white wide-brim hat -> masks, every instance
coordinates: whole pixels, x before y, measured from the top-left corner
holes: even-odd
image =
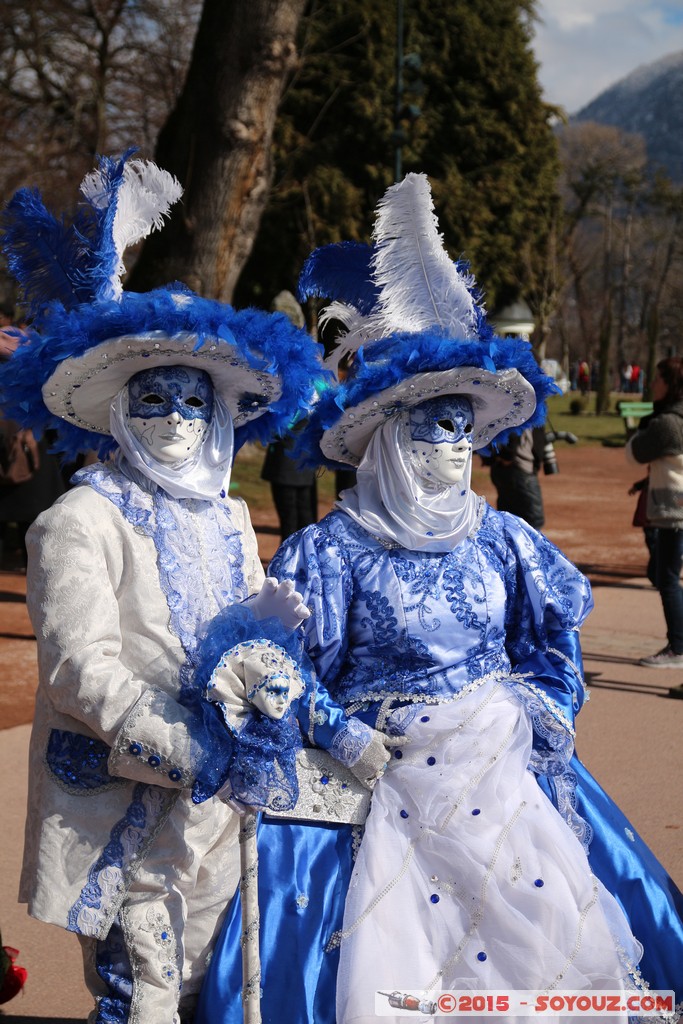
[[[197,334],[183,333],[169,337],[160,330],[141,334],[132,334],[106,340],[78,356],[64,359],[41,389],[45,405],[55,415],[83,429],[102,434],[110,434],[110,407],[117,394],[136,373],[159,366],[181,365],[205,371],[230,412],[236,429],[262,414],[282,394],[282,382],[278,376],[254,369],[222,339],[206,340],[199,347]]]
[[[110,405],[135,373],[161,366],[180,365],[205,370],[234,421],[236,449],[249,440],[266,442],[308,411],[316,384],[323,376],[320,347],[305,330],[295,327],[286,315],[253,309],[239,310],[173,287],[146,293],[125,292],[117,302],[95,302],[70,309],[55,305],[42,320],[40,333],[31,330],[10,361],[0,369],[0,387],[9,415],[30,427],[57,432],[57,448],[69,457],[92,448],[103,457],[116,446],[110,430]]]
[[[533,385],[515,368],[494,372],[471,366],[464,366],[453,369],[420,373],[397,382],[387,389],[375,393],[344,411],[334,424],[323,432],[320,442],[321,451],[331,461],[358,466],[374,431],[388,418],[432,398],[449,395],[467,397],[472,404],[474,421],[471,437],[474,450],[486,447],[495,437],[528,421],[536,408],[536,396]]]

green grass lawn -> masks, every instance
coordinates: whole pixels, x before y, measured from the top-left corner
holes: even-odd
[[[265,448],[256,443],[243,446],[237,455],[231,476],[230,494],[234,497],[239,496],[245,500],[251,511],[273,509],[270,484],[262,480],[260,475],[265,455]],[[333,500],[335,491],[334,473],[321,468],[318,480],[318,493],[320,501]]]
[[[595,413],[595,394],[591,393],[585,398],[586,410],[576,415],[569,411],[571,403],[581,398],[578,392],[570,392],[564,395],[551,396],[548,402],[548,417],[553,429],[557,431],[569,431],[575,434],[582,443],[599,444],[610,446],[623,446],[626,439],[624,423],[616,410],[618,401],[623,398],[638,400],[638,396],[624,396],[618,393],[612,393],[610,397],[610,408],[615,411],[599,415]]]

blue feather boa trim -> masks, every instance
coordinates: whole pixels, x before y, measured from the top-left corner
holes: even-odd
[[[182,285],[174,284],[145,293],[124,292],[120,301],[96,302],[68,309],[55,301],[42,317],[43,332],[29,331],[10,360],[0,366],[0,404],[5,414],[41,435],[46,429],[56,431],[57,439],[52,450],[61,453],[67,461],[82,451],[95,450],[102,459],[117,448],[115,441],[110,437],[80,428],[54,415],[44,404],[42,389],[60,364],[67,358],[78,357],[102,342],[125,335],[161,331],[170,336],[184,332],[197,333],[199,345],[216,341],[227,357],[234,352],[252,368],[281,377],[282,395],[260,416],[236,430],[235,449],[252,440],[267,442],[307,415],[314,387],[323,390],[327,374],[321,368],[322,349],[305,331],[294,326],[284,314],[266,312],[252,308],[236,310],[226,304],[199,297]],[[175,301],[179,293],[184,301]]]
[[[320,441],[324,433],[338,422],[343,413],[368,398],[391,390],[393,386],[415,375],[470,366],[494,372],[514,368],[533,386],[537,403],[534,413],[525,423],[502,432],[495,438],[495,445],[504,444],[509,437],[528,427],[544,425],[547,415],[546,400],[549,395],[559,392],[557,386],[538,366],[529,341],[513,337],[496,337],[482,315],[481,334],[482,340],[460,341],[436,331],[396,334],[367,344],[358,350],[346,381],[334,390],[327,390],[322,394],[311,415],[305,430],[298,436],[294,454],[303,465],[314,466],[322,464],[334,469],[347,467],[324,457],[320,449]]]

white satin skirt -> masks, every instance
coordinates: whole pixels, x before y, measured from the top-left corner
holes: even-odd
[[[342,936],[337,1002],[337,1024],[370,1024],[406,1018],[405,1013],[379,1017],[390,1009],[389,999],[377,992],[435,996],[440,991],[633,991],[627,976],[643,954],[618,904],[591,873],[584,848],[528,771],[533,732],[526,712],[505,682],[491,681],[456,702],[422,706],[406,732],[410,740],[377,784],[347,898]],[[408,1018],[415,1021],[430,1019],[424,1013],[410,1011]],[[571,1017],[553,1018],[567,1024]]]

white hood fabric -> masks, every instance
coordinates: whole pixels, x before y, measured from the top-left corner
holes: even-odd
[[[386,420],[373,434],[357,470],[357,483],[354,488],[343,491],[336,504],[372,535],[385,542],[411,550],[442,552],[451,550],[465,539],[476,524],[480,499],[471,489],[472,456],[470,455],[466,472],[460,484],[448,485],[418,475],[410,459],[409,411]]]
[[[129,463],[136,469],[161,487],[174,498],[191,498],[203,500],[216,500],[223,490],[226,494],[229,486],[234,450],[234,432],[232,418],[226,405],[218,394],[214,392],[214,404],[211,422],[202,444],[187,460],[173,464],[163,463],[153,458],[131,431],[127,422],[128,404],[128,390],[126,385],[118,394],[110,406],[110,430]]]

